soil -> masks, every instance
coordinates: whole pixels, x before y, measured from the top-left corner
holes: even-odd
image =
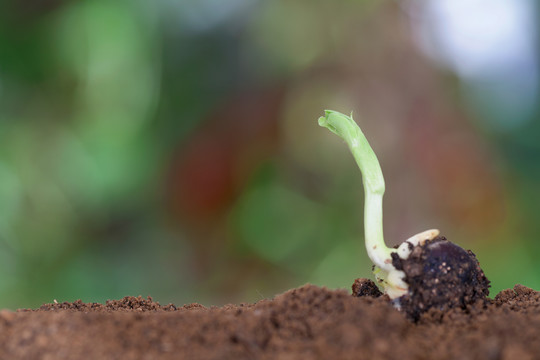
[[[131,297],[102,304],[77,302],[48,304],[36,310],[0,311],[0,359],[7,359],[307,359],[538,359],[540,355],[540,293],[521,285],[501,292],[495,298],[443,311],[433,308],[420,316],[417,322],[410,321],[403,313],[396,310],[386,296],[380,296],[372,282],[364,279],[358,279],[353,287],[355,296],[344,290],[334,290],[308,285],[288,291],[273,298],[252,304],[228,305],[221,307],[205,307],[196,303],[179,307],[171,304],[163,306],[149,298]]]
[[[409,285],[409,293],[396,300],[398,305],[413,321],[417,321],[423,313],[432,308],[436,308],[443,311],[455,307],[463,308],[467,305],[486,300],[489,293],[490,282],[486,277],[474,253],[469,250],[465,250],[442,236],[438,236],[432,240],[427,241],[422,245],[413,247],[409,244],[412,251],[406,260],[402,259],[396,253],[392,254],[393,264],[396,269],[404,271],[405,275],[404,281]]]

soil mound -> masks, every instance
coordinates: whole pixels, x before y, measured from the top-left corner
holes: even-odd
[[[500,293],[494,299],[443,312],[432,309],[422,315],[418,322],[414,323],[392,307],[387,297],[368,291],[360,291],[363,281],[356,281],[356,286],[358,298],[343,290],[333,290],[307,285],[254,304],[227,305],[222,307],[206,307],[196,304],[177,307],[171,304],[163,306],[149,298],[129,297],[104,304],[89,304],[81,302],[47,304],[36,310],[0,311],[0,358],[63,359],[85,358],[104,359],[299,359],[527,359],[539,358],[540,348],[540,293],[520,285]]]

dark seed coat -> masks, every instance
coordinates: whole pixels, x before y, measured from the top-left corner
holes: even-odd
[[[474,253],[469,250],[465,250],[442,237],[438,237],[420,246],[416,246],[406,260],[401,259],[396,253],[392,254],[393,264],[396,269],[404,271],[405,275],[405,281],[409,286],[409,292],[398,299],[401,308],[412,320],[417,321],[422,314],[433,308],[443,311],[457,307],[463,308],[477,301],[484,301],[489,293],[489,281],[482,270]]]

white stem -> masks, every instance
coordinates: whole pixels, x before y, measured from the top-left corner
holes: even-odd
[[[388,271],[394,270],[392,263],[391,255],[392,249],[388,248],[380,238],[382,238],[383,231],[382,214],[382,200],[384,191],[380,194],[371,194],[366,191],[365,194],[364,217],[364,222],[365,244],[368,255],[373,263],[383,270]]]

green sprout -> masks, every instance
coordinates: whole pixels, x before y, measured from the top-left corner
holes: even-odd
[[[324,117],[320,117],[318,121],[320,126],[325,127],[342,138],[347,144],[361,171],[365,195],[364,214],[364,221],[365,243],[368,255],[375,266],[374,272],[378,280],[383,286],[386,294],[393,299],[406,294],[409,286],[403,280],[405,276],[404,272],[396,269],[392,263],[392,253],[396,253],[401,259],[406,259],[410,253],[412,247],[432,239],[438,235],[439,231],[435,229],[422,232],[408,239],[396,249],[387,247],[384,241],[383,232],[383,221],[382,202],[385,189],[385,183],[380,165],[375,154],[361,130],[351,116],[347,116],[336,111],[326,110]]]

